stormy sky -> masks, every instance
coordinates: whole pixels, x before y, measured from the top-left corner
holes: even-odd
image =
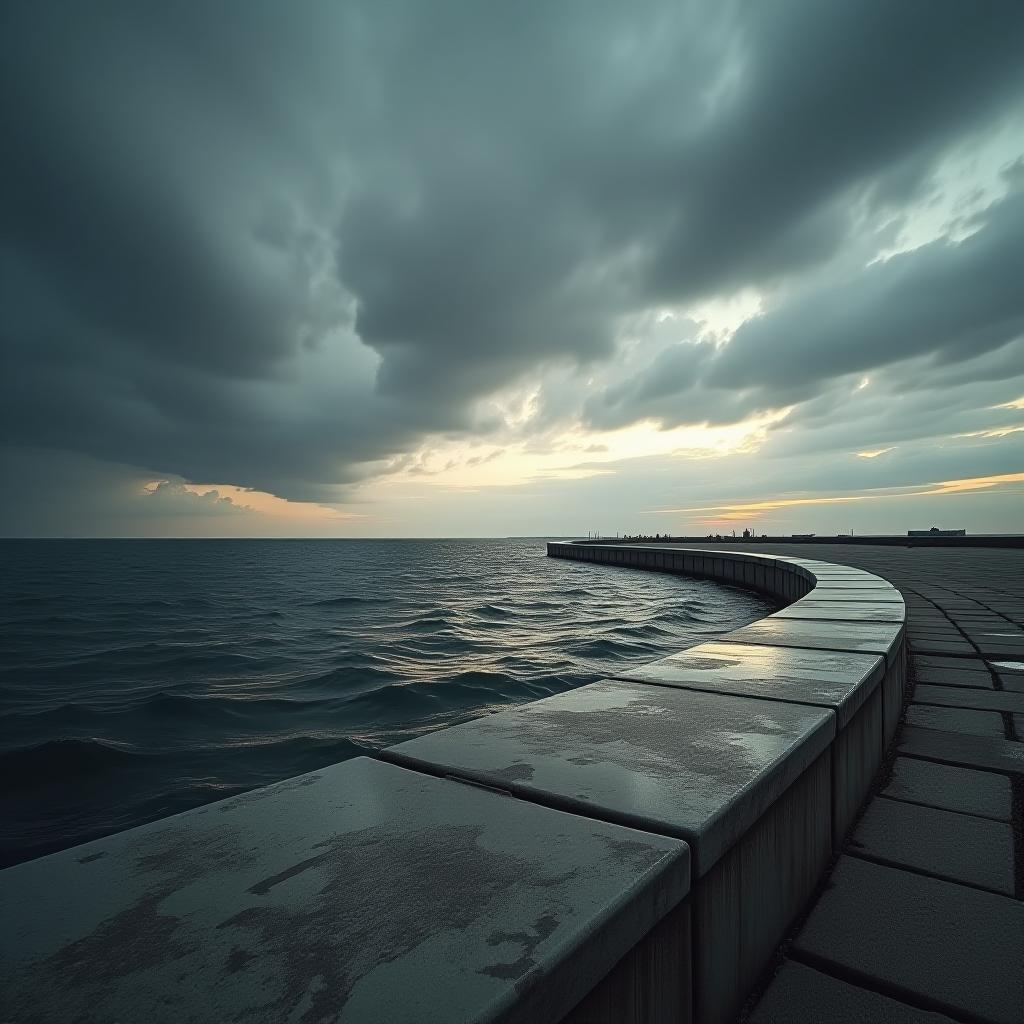
[[[1024,530],[1024,4],[1017,0],[586,2],[417,2],[8,0],[0,8],[0,83],[5,157],[0,163],[0,535],[445,536],[601,532],[897,532],[934,525],[1000,532]]]

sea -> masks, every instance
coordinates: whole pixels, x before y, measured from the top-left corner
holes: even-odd
[[[773,608],[767,598],[714,582],[547,558],[544,539],[430,540],[98,540],[0,541],[0,866],[17,863],[355,756],[461,721],[584,685],[614,670],[667,655],[761,617]]]

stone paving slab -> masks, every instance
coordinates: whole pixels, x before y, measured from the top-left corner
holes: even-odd
[[[911,636],[911,643],[912,649],[915,655],[922,654],[945,655],[958,654],[971,655],[975,654],[974,648],[965,640],[947,640],[921,639]]]
[[[999,680],[1000,686],[1007,691],[1020,693],[1024,693],[1024,674],[1003,672],[997,670],[996,674]]]
[[[1006,737],[1002,716],[997,712],[955,708],[937,707],[925,704],[912,703],[907,709],[904,718],[905,724],[936,730],[997,738]]]
[[[1005,675],[1018,676],[1024,679],[1024,659],[993,659],[990,666],[1001,675]]]
[[[956,812],[917,805],[881,797],[872,801],[863,815],[849,843],[850,851],[952,881],[983,888],[1009,896],[1014,896],[1014,853],[1012,828],[1007,824]]]
[[[1007,638],[986,637],[974,640],[978,649],[987,659],[1024,659],[1024,641]]]
[[[0,871],[2,1020],[125,1022],[329,1020],[355,1024],[420,1024],[427,1021],[515,1021],[560,1020],[688,891],[687,846],[674,840],[577,817],[359,757],[335,766]]]
[[[914,652],[913,660],[916,670],[921,671],[931,669],[949,670],[959,672],[975,672],[989,674],[989,670],[983,659],[977,654],[970,658],[955,658],[944,656],[937,656]]]
[[[1003,1024],[1020,1024],[1024,993],[1024,905],[1009,898],[846,856],[839,860],[826,888],[794,943],[795,954],[824,970],[841,971],[851,981],[862,979],[870,986],[884,985],[894,995],[904,994],[910,1001],[963,1018]]]
[[[918,683],[914,690],[913,699],[915,703],[927,704],[1001,712],[1006,711],[1024,714],[1024,693],[998,691],[990,689],[958,687],[949,685],[933,685]]]
[[[898,799],[964,813],[978,815],[1006,822],[1011,820],[1012,794],[1009,779],[990,772],[978,771],[899,756],[894,763],[891,778],[882,795]]]
[[[1024,744],[1012,741],[905,725],[901,731],[898,741],[898,753],[949,764],[984,770],[1024,775]]]
[[[884,674],[884,659],[879,655],[814,651],[806,649],[747,644],[709,642],[642,666],[627,668],[616,674],[617,678],[704,691],[742,695],[829,707],[837,711],[837,728],[842,729],[881,682]]]
[[[958,686],[992,690],[995,684],[991,675],[988,671],[959,671],[948,669],[922,668],[918,666],[919,659],[913,658],[914,669],[913,677],[919,685],[924,684],[939,686]]]
[[[386,749],[380,756],[423,771],[466,778],[583,815],[596,816],[688,841],[693,852],[694,878],[704,875],[828,747],[835,734],[835,714],[824,708],[621,681],[605,680],[413,739]]]
[[[854,986],[795,961],[787,961],[778,972],[753,1013],[748,1019],[748,1024],[858,1024],[952,1024],[952,1019],[944,1015],[906,1005],[881,994]]]

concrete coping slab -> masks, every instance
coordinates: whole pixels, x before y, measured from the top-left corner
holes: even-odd
[[[547,805],[685,840],[692,849],[694,878],[704,874],[828,747],[835,734],[835,714],[827,708],[612,680],[605,680],[405,742],[380,752],[383,758],[424,771],[473,780]]]
[[[843,591],[866,590],[879,593],[894,594],[899,594],[899,591],[890,584],[878,578],[865,579],[853,576],[840,578],[818,578],[813,593],[817,595],[839,590]],[[871,599],[877,599],[873,593]]]
[[[879,655],[750,644],[709,642],[657,661],[617,673],[616,678],[694,690],[756,697],[831,708],[836,713],[838,730],[843,729],[881,682],[885,671],[885,660]]]
[[[0,871],[4,926],[0,935],[5,1011],[12,1019],[197,1020],[325,1018],[362,1024],[410,1024],[426,1020],[531,1021],[561,1019],[689,890],[689,852],[684,842],[580,817],[359,757],[329,768]]]
[[[885,656],[888,662],[896,656],[903,631],[903,623],[835,621],[816,621],[770,616],[719,637],[721,642],[752,643],[826,650],[879,654]]]
[[[868,586],[864,587],[835,587],[827,583],[820,583],[805,597],[800,600],[817,603],[850,602],[854,601],[861,602],[896,604],[905,608],[905,602],[899,591],[891,587]]]
[[[887,602],[820,600],[811,600],[815,590],[810,595],[772,614],[771,618],[866,622],[892,622],[903,623],[905,619],[905,609],[903,603]]]

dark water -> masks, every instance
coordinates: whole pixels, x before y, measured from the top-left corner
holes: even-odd
[[[548,559],[537,540],[425,541],[0,541],[0,864],[17,862],[359,754],[505,705],[537,699],[598,678],[613,667],[652,659],[762,616],[769,604],[753,594],[703,581]]]

